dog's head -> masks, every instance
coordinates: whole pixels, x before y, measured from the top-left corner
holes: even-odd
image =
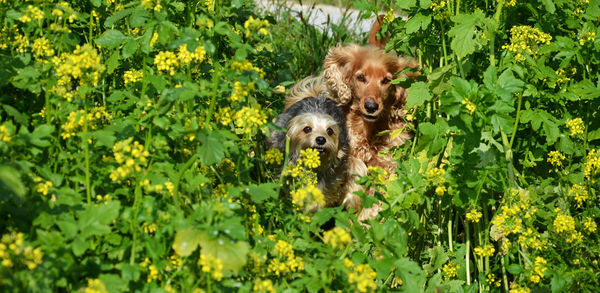
[[[362,117],[365,121],[373,122],[392,111],[392,107],[402,107],[405,102],[406,93],[404,88],[391,84],[392,80],[399,77],[412,77],[418,75],[413,73],[400,73],[406,67],[415,68],[419,65],[415,61],[397,57],[394,53],[387,53],[383,50],[373,46],[366,46],[350,45],[345,47],[338,46],[331,49],[324,61],[324,74],[328,87],[332,93],[331,96],[340,104],[350,104],[351,109]]]
[[[287,129],[286,133],[279,131],[274,131],[269,140],[272,147],[276,147],[284,152],[286,136],[290,141],[290,161],[296,161],[301,150],[308,148],[316,149],[320,155],[321,164],[320,168],[325,169],[333,166],[347,155],[348,145],[348,140],[345,123],[345,116],[343,110],[323,92],[315,97],[308,97],[297,102],[290,107],[278,117],[276,125]]]
[[[287,136],[290,137],[290,153],[295,154],[299,154],[301,150],[309,148],[316,149],[319,153],[321,162],[321,166],[328,166],[336,157],[340,148],[340,129],[336,121],[329,115],[321,113],[303,113],[291,119],[288,125],[288,131]]]

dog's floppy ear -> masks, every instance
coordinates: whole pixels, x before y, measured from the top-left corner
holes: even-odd
[[[348,84],[347,75],[352,65],[351,64],[355,57],[355,52],[359,47],[356,45],[351,45],[344,47],[338,45],[330,49],[328,54],[324,60],[323,67],[323,73],[328,88],[331,92],[331,98],[340,104],[348,104],[351,100],[351,90]]]
[[[403,78],[415,78],[421,74],[416,70],[419,66],[418,62],[413,59],[408,59],[404,57],[399,57],[396,66],[397,66],[395,71],[397,74],[395,78],[405,77]],[[402,85],[395,85],[395,106],[402,108],[406,101],[407,92],[406,88],[402,87]]]

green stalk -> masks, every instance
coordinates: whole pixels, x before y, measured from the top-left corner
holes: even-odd
[[[521,110],[523,93],[521,92],[519,92],[518,97],[518,105],[517,112],[514,125],[513,124],[513,128],[511,137],[508,148],[512,150],[513,143],[516,136],[518,126],[521,114]]]
[[[87,203],[91,205],[91,198],[90,175],[90,164],[89,155],[88,132],[88,108],[87,103],[84,99],[84,118],[83,116],[84,122],[84,133],[82,138],[83,142],[84,151],[85,165],[85,177],[86,191],[86,195]]]
[[[449,219],[448,222],[447,227],[448,231],[448,235],[449,251],[452,252],[453,250],[452,230],[452,222],[453,222],[451,213],[450,211],[448,218]]]
[[[176,207],[179,209],[181,208],[181,199],[178,191],[181,178],[186,170],[190,168],[190,167],[196,160],[198,156],[199,155],[195,154],[193,156],[188,159],[188,160],[178,173],[177,173],[174,184],[174,194]]]
[[[465,221],[466,241],[466,251],[465,255],[466,265],[466,279],[467,285],[471,285],[470,272],[470,247],[471,243],[470,236],[470,230],[468,222],[469,221]]]
[[[501,257],[501,261],[503,280],[504,290],[505,292],[509,292],[508,281],[506,271],[505,258],[508,256],[503,256],[505,257]]]
[[[130,256],[130,263],[132,266],[135,262],[135,258],[137,242],[138,232],[138,218],[139,202],[141,199],[141,189],[140,180],[136,180],[135,185],[136,183],[133,207],[133,214],[132,218],[130,222],[130,230],[133,235],[131,251]]]
[[[209,110],[206,114],[205,120],[204,129],[207,129],[213,113],[216,106],[216,100],[220,77],[222,73],[221,67],[220,66],[218,62],[215,62],[215,66],[214,71],[212,83],[213,83],[213,86],[211,94],[211,101],[209,106]]]

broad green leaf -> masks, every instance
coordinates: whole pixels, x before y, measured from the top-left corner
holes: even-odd
[[[430,92],[426,83],[422,82],[414,82],[408,90],[408,94],[406,99],[406,103],[405,108],[411,108],[415,106],[421,106],[427,101],[431,100],[432,96]]]
[[[118,30],[111,29],[106,31],[100,36],[100,37],[95,40],[97,45],[110,49],[117,47],[125,40],[128,39],[122,32]]]
[[[127,41],[125,45],[123,46],[122,51],[122,57],[125,59],[127,59],[132,56],[136,52],[138,47],[138,43],[136,40],[132,39],[132,40]]]
[[[77,212],[78,218],[78,228],[80,231],[82,237],[88,237],[94,235],[101,235],[109,233],[111,230],[110,225],[114,219],[116,219],[119,214],[120,208],[120,201],[110,201],[106,204],[92,205],[87,205],[84,210]]]
[[[54,131],[54,126],[45,124],[37,127],[34,130],[30,135],[29,138],[29,142],[34,145],[40,147],[47,147],[51,145],[50,138],[51,140],[51,136]]]
[[[459,59],[461,59],[473,53],[480,45],[476,40],[475,31],[478,26],[482,27],[482,23],[485,16],[482,11],[477,11],[472,14],[460,14],[456,15],[451,18],[455,24],[448,32],[448,34],[452,39],[450,46]]]
[[[183,257],[191,255],[193,251],[197,248],[201,240],[201,236],[204,232],[195,228],[191,227],[180,229],[176,233],[174,242],[172,246],[174,250],[178,255]]]
[[[429,25],[431,21],[432,16],[428,15],[424,15],[419,13],[414,16],[407,21],[405,27],[406,29],[406,33],[411,34],[420,30],[426,30]]]
[[[553,15],[556,10],[555,4],[554,4],[553,0],[542,0],[542,4],[543,3],[546,10],[548,12]]]
[[[247,261],[247,255],[250,249],[250,245],[246,242],[242,241],[234,242],[228,239],[221,238],[215,239],[210,239],[201,233],[200,240],[201,253],[204,254],[219,258],[223,265],[223,270],[230,270],[235,273],[245,265]]]
[[[119,66],[120,52],[119,50],[114,50],[113,52],[108,59],[105,64],[106,64],[107,73],[110,74],[112,74],[117,67]]]
[[[17,75],[12,78],[11,81],[14,86],[20,89],[28,90],[34,93],[41,93],[40,76],[40,72],[33,66],[26,66],[28,67],[21,68],[16,70]]]
[[[198,148],[197,152],[199,156],[200,161],[202,165],[211,165],[220,162],[224,158],[225,154],[225,150],[223,144],[222,137],[216,132],[203,132],[197,136],[202,143]]]
[[[417,263],[413,261],[406,257],[404,257],[396,261],[396,275],[402,279],[403,283],[402,288],[404,292],[421,292],[424,290],[426,279],[426,274]]]
[[[507,271],[512,274],[515,275],[519,274],[522,270],[522,267],[518,264],[512,264],[507,267]]]
[[[406,10],[407,10],[416,6],[416,0],[396,0],[396,6],[401,9]]]
[[[7,104],[4,104],[2,105],[5,111],[15,119],[15,121],[22,125],[28,126],[28,117],[24,114],[20,113],[18,110],[11,106]]]
[[[11,192],[22,200],[24,197],[26,192],[26,188],[21,179],[20,172],[9,166],[0,166],[0,193],[3,195],[0,195],[0,199],[5,199],[5,197],[10,196]]]
[[[279,184],[275,183],[264,183],[257,185],[251,185],[247,187],[247,191],[250,195],[252,200],[256,203],[260,203],[265,200],[271,198],[277,198],[278,194],[276,193],[279,188]]]
[[[89,250],[89,242],[84,239],[81,239],[84,237],[78,237],[71,243],[71,247],[74,255],[77,256],[81,256],[88,248]]]
[[[112,15],[107,18],[106,19],[104,23],[104,27],[107,28],[111,27],[118,21],[128,16],[134,10],[131,8],[126,8],[128,9],[124,9],[117,11]]]

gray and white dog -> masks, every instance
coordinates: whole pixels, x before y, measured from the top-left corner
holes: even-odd
[[[286,137],[290,138],[290,146],[288,164],[296,165],[301,150],[309,148],[317,150],[320,156],[320,166],[315,170],[317,174],[317,186],[324,194],[326,207],[332,207],[342,204],[348,189],[348,181],[351,179],[349,175],[347,157],[349,145],[347,134],[345,116],[343,111],[333,100],[329,99],[326,92],[322,92],[313,97],[310,96],[299,100],[278,116],[275,125],[287,129],[287,132],[273,131],[268,141],[270,147],[279,149],[284,154]]]

